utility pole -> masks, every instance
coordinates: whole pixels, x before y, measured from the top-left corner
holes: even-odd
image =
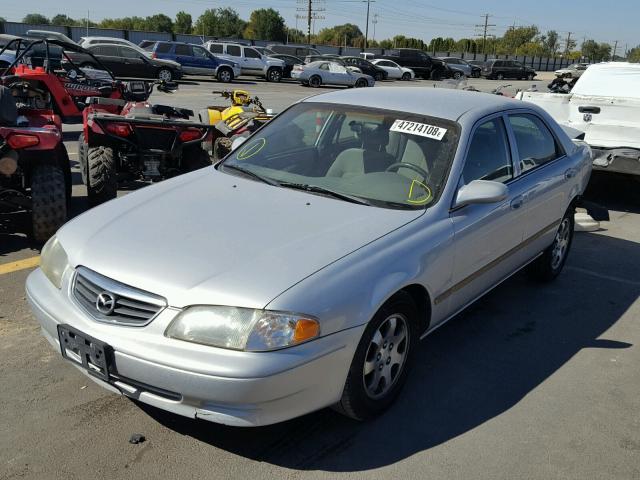
[[[312,0],[308,0],[308,10],[307,14],[308,18],[308,34],[307,32],[308,40],[308,44],[311,44],[311,32],[312,12]]]
[[[378,18],[379,15],[378,14],[374,14],[372,22],[373,26],[373,40],[375,40],[375,35],[376,25],[378,22],[377,18]]]
[[[565,48],[565,56],[568,55],[570,47],[571,35],[575,32],[568,32]]]
[[[489,25],[488,20],[491,15],[487,14],[483,14],[484,20],[484,24],[476,25],[476,27],[484,28],[483,29],[483,44],[482,51],[483,55],[486,54],[486,42],[488,29],[489,27],[493,27],[497,26],[494,24],[490,24]]]
[[[320,2],[325,0],[297,0],[297,4],[303,4],[307,3],[305,7],[298,7],[297,11],[305,12],[305,15],[296,15],[296,26],[298,19],[307,19],[307,42],[311,45],[312,23],[313,21],[313,29],[315,32],[315,19],[322,19],[325,17],[317,15],[317,13],[326,10],[323,8],[313,8],[313,2]]]
[[[366,23],[365,32],[364,49],[366,49],[368,45],[368,33],[369,23],[370,7],[370,3],[375,2],[375,0],[362,0],[362,1],[367,3]]]
[[[615,40],[614,45],[614,47],[612,57],[612,61],[615,61],[617,48],[618,42],[618,40]]]
[[[90,12],[88,9],[87,14],[86,31],[86,35],[88,38],[89,34],[89,26],[90,18],[89,20]]]

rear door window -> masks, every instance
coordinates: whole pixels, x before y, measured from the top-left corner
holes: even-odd
[[[165,43],[158,43],[156,49],[156,53],[169,53],[171,50],[171,44]]]
[[[516,140],[521,171],[525,172],[542,165],[559,157],[564,154],[547,126],[537,116],[530,114],[513,114],[509,116],[509,122]]]
[[[208,48],[210,52],[222,54],[223,52],[223,45],[221,44],[210,44]]]
[[[200,58],[208,59],[210,58],[207,52],[204,48],[197,46],[193,46],[192,48],[194,56]]]
[[[139,59],[140,55],[140,53],[131,48],[125,47],[120,47],[120,53],[122,57],[126,58],[135,59]]]
[[[102,45],[95,47],[91,50],[94,54],[99,55],[108,56],[112,56],[116,57],[119,56],[118,47],[114,45]]]
[[[183,44],[176,44],[175,49],[175,53],[176,55],[187,56],[193,56],[191,46]]]
[[[240,46],[234,45],[228,45],[227,48],[227,54],[231,56],[240,57],[241,57],[241,50]]]

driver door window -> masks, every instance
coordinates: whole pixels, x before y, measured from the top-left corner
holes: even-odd
[[[474,180],[491,180],[505,183],[513,178],[513,169],[508,147],[505,127],[502,118],[498,117],[482,123],[475,131],[468,150],[462,176],[463,183],[468,184]]]

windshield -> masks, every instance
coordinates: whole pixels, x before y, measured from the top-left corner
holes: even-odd
[[[421,209],[434,204],[438,199],[444,185],[456,148],[459,132],[459,126],[451,121],[396,111],[310,102],[295,105],[278,116],[229,155],[221,165],[221,170],[236,175],[242,170],[249,176],[283,188],[315,187],[302,189],[336,196],[356,198],[367,204],[386,208]]]

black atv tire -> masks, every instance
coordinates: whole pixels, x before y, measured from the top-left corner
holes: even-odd
[[[88,175],[87,182],[87,191],[89,204],[93,207],[117,197],[117,177],[116,166],[113,149],[106,146],[88,147],[87,160],[87,171]]]
[[[182,155],[182,160],[181,164],[183,173],[194,171],[212,165],[211,157],[208,152],[203,149],[198,145],[184,148]]]
[[[87,149],[88,147],[85,141],[84,134],[85,133],[81,133],[78,139],[78,161],[80,168],[82,183],[87,186]]]
[[[67,218],[67,201],[65,175],[63,169],[56,165],[44,164],[35,166],[31,174],[32,223],[33,238],[38,242],[45,242],[64,224]]]

